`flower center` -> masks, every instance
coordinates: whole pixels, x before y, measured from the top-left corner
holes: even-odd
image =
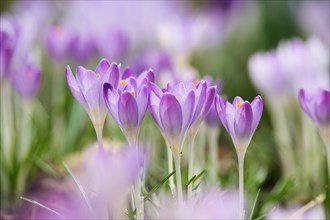
[[[135,92],[133,91],[131,91],[130,94],[134,97],[135,96]]]
[[[100,78],[101,75],[98,73],[96,75],[97,78]]]
[[[238,107],[236,108],[240,108],[241,106],[244,102],[245,101],[241,101],[239,102],[238,102],[236,106]]]
[[[120,82],[122,86],[125,86],[127,82],[127,80],[125,79],[123,80],[120,81]]]

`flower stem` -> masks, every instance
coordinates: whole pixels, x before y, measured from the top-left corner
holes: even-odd
[[[171,150],[169,145],[167,145],[168,162],[168,172],[169,174],[173,172],[174,171],[173,164],[173,158]],[[169,186],[173,197],[175,197],[176,193],[174,181],[174,179],[173,174],[169,179]]]
[[[188,171],[188,181],[193,177],[194,169],[194,149],[196,133],[198,132],[189,132],[189,137],[190,135],[188,147],[189,149],[189,154]],[[189,199],[192,195],[193,182],[188,185],[188,197]]]
[[[245,153],[239,152],[237,152],[238,159],[239,171],[239,215],[240,219],[244,219],[245,215],[244,206],[244,161]]]
[[[99,152],[104,152],[103,142],[102,131],[104,129],[96,128],[95,128],[97,139],[99,150]]]
[[[330,126],[327,127],[321,128],[320,128],[319,132],[322,139],[324,143],[326,151],[327,157],[328,174],[328,180],[330,185]]]
[[[216,183],[219,181],[217,176],[218,174],[219,169],[218,156],[218,138],[220,134],[220,130],[217,126],[216,128],[209,128],[207,133],[208,137],[208,143],[209,147],[208,152],[209,156],[208,157],[210,161],[210,166],[209,168],[211,177],[213,182]]]
[[[174,154],[174,159],[176,171],[176,180],[177,184],[178,200],[179,204],[182,204],[183,200],[182,184],[181,175],[181,155],[180,153],[175,155]]]

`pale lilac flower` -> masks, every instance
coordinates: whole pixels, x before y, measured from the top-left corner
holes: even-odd
[[[281,219],[285,220],[289,219],[296,220],[313,220],[326,219],[325,211],[323,206],[322,205],[318,205],[304,211],[300,208],[303,208],[300,206],[280,207],[276,207],[268,212],[267,215],[266,219],[269,220],[281,220]]]
[[[303,89],[302,88],[299,92],[299,101],[301,106],[303,110],[310,118],[314,123],[321,127],[325,127],[330,126],[330,92],[327,90],[321,90],[321,89],[313,93],[309,93],[307,92]]]
[[[329,88],[329,77],[328,73],[329,63],[329,54],[325,46],[316,38],[310,38],[306,43],[299,39],[295,39],[285,42],[280,43],[277,49],[269,52],[254,54],[250,59],[248,64],[251,80],[260,91],[269,97],[278,97],[285,98],[295,96],[301,87],[312,90],[320,87],[325,88]]]
[[[179,203],[175,200],[171,199],[167,199],[160,207],[159,215],[159,219],[238,219],[239,217],[237,210],[238,202],[238,196],[237,192],[231,191],[210,190],[205,192],[201,192],[197,195],[187,200],[183,203]]]
[[[32,64],[26,62],[23,66],[12,73],[10,78],[13,86],[20,96],[24,98],[29,98],[34,97],[38,90],[40,85],[41,79],[41,71],[39,68]]]
[[[105,102],[113,118],[121,128],[127,139],[130,144],[135,144],[139,131],[147,109],[149,97],[149,80],[153,80],[153,71],[146,71],[137,78],[130,76],[127,78],[123,79],[119,82],[114,82],[113,85],[106,83],[104,85],[103,90]],[[127,75],[131,75],[128,70],[126,73]]]
[[[72,94],[76,99],[84,108],[88,114],[96,130],[97,129],[103,129],[104,122],[107,112],[103,96],[103,84],[107,82],[110,83],[117,82],[119,77],[118,68],[115,63],[110,64],[106,59],[102,59],[94,71],[86,69],[82,66],[78,66],[76,70],[76,77],[73,76],[71,69],[68,65],[66,71],[66,77],[67,83],[70,89]]]
[[[217,95],[215,102],[215,106],[219,117],[223,125],[232,138],[234,144],[237,151],[241,151],[245,152],[258,125],[262,114],[263,108],[263,103],[262,98],[258,95],[250,104],[248,101],[244,101],[241,97],[235,97],[232,104],[222,99]]]

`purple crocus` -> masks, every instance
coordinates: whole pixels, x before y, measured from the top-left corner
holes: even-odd
[[[250,104],[248,101],[244,101],[241,97],[235,97],[232,104],[227,101],[224,101],[218,94],[215,100],[215,106],[219,117],[223,125],[227,131],[230,135],[233,141],[237,151],[241,151],[245,152],[255,131],[259,123],[262,114],[263,108],[263,103],[262,98],[258,95]]]
[[[153,71],[146,71],[136,78],[132,76],[123,79],[112,84],[108,83],[105,83],[103,89],[105,102],[113,118],[118,124],[125,135],[127,140],[130,144],[135,145],[138,134],[147,109],[149,96],[149,80],[153,80]],[[126,75],[131,75],[130,70],[128,69],[123,73]]]
[[[38,90],[40,85],[41,77],[41,73],[40,69],[31,63],[25,63],[22,67],[21,69],[18,69],[11,74],[11,81],[13,86],[20,96],[24,98],[29,98],[34,97]]]
[[[71,29],[68,27],[61,25],[54,25],[47,31],[46,35],[45,44],[47,51],[50,55],[53,58],[57,60],[64,60],[70,58],[72,51],[72,46],[77,37],[76,38],[76,33]]]
[[[313,122],[319,126],[320,128],[324,128],[328,126],[330,126],[330,92],[326,90],[318,90],[315,92],[311,94],[312,93],[308,93],[303,89],[302,88],[299,92],[299,101],[302,108],[305,113],[311,118]]]
[[[93,124],[96,131],[98,137],[99,145],[102,146],[101,141],[102,140],[101,136],[107,112],[103,96],[103,84],[107,82],[112,83],[118,81],[118,66],[114,63],[110,64],[106,59],[102,59],[97,66],[95,71],[89,70],[79,65],[76,70],[76,77],[73,76],[71,69],[68,65],[66,71],[66,77],[67,83],[70,89],[72,94],[77,100],[84,108],[88,114]]]
[[[225,101],[217,94],[215,101],[215,106],[222,124],[230,135],[235,146],[238,159],[239,171],[239,212],[240,218],[245,219],[244,202],[244,159],[247,148],[256,129],[259,123],[262,114],[263,108],[263,103],[262,98],[258,95],[250,104],[248,101],[244,101],[241,97],[235,97],[232,104],[227,101]]]

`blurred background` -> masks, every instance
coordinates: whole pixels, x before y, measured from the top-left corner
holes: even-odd
[[[221,94],[230,101],[237,95],[249,101],[259,94],[263,97],[265,106],[263,116],[247,152],[246,158],[245,185],[249,204],[260,190],[259,201],[255,208],[253,218],[264,217],[274,206],[289,207],[303,206],[321,194],[328,195],[318,211],[329,213],[330,204],[325,151],[316,127],[302,112],[298,103],[298,88],[315,86],[329,89],[330,1],[267,0],[260,1],[220,0],[214,1],[0,1],[1,121],[1,216],[14,219],[18,216],[30,215],[30,206],[22,202],[18,197],[25,195],[42,200],[48,191],[59,191],[59,186],[66,174],[60,162],[64,160],[77,169],[85,148],[95,143],[96,137],[88,116],[71,94],[65,80],[65,69],[68,64],[73,70],[80,65],[93,70],[102,57],[129,67],[138,73],[150,68],[154,70],[157,83],[162,86],[181,81],[192,81],[208,76],[223,82]],[[206,123],[199,133],[196,149],[203,152],[201,158],[195,158],[200,170],[208,166],[208,132],[216,129],[217,157],[216,182],[225,188],[237,187],[238,175],[235,150],[229,136],[219,123],[214,126]],[[152,153],[147,184],[148,188],[166,175],[165,143],[148,113],[143,123],[140,139]],[[106,144],[109,148],[115,148],[126,140],[109,115],[103,133]]]

